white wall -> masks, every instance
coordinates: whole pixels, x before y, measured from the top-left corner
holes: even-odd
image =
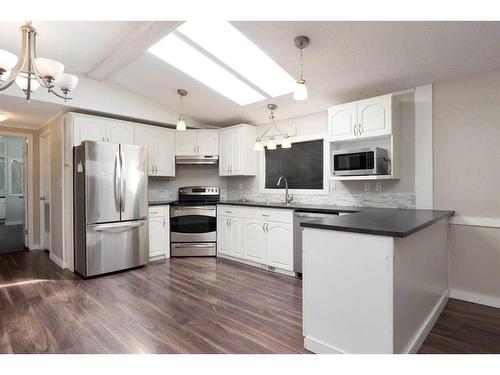
[[[24,196],[22,199],[17,195],[11,195],[9,189],[11,182],[10,167],[11,160],[15,159],[24,160],[24,149],[25,139],[14,137],[5,137],[7,146],[6,167],[7,171],[6,188],[6,224],[22,224],[24,217]]]
[[[414,153],[415,134],[414,129],[414,108],[412,95],[406,95],[401,102],[401,156],[400,160],[401,170],[401,177],[398,181],[383,181],[383,193],[375,192],[375,184],[371,182],[371,193],[364,192],[364,181],[337,181],[329,185],[330,191],[328,195],[295,195],[295,201],[322,204],[368,206],[403,207],[414,207],[414,162],[415,158]],[[327,111],[321,112],[275,122],[279,129],[284,132],[298,136],[320,135],[327,133]],[[243,197],[250,199],[275,201],[282,199],[282,193],[277,194],[261,193],[260,188],[260,172],[257,177],[232,177],[228,179],[228,198],[233,199],[239,199]],[[266,123],[257,126],[257,134],[261,135],[270,123]]]
[[[449,245],[451,265],[451,278],[452,296],[493,304],[500,307],[500,108],[500,69],[434,84],[434,130],[433,134],[434,150],[434,208],[439,209],[456,209],[456,216],[452,221],[466,221],[476,225],[470,226],[451,224],[449,232]],[[481,227],[484,218],[490,218],[491,227]]]

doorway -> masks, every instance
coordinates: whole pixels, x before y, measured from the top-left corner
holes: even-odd
[[[19,251],[25,250],[27,245],[26,230],[26,195],[27,187],[25,162],[27,150],[26,143],[26,138],[13,136],[0,136],[0,253]]]
[[[51,190],[50,177],[50,130],[40,135],[40,248],[42,249],[51,250],[51,238],[50,234],[51,226],[51,200],[50,194]]]

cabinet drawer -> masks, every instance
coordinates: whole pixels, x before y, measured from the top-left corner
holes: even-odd
[[[229,205],[218,205],[218,215],[224,216],[245,218],[248,219],[264,220],[271,221],[287,223],[293,223],[293,209],[266,208],[256,207],[248,207]]]
[[[149,209],[149,217],[164,217],[168,216],[168,206],[150,206]]]

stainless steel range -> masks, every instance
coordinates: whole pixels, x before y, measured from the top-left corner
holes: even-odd
[[[216,203],[220,199],[219,188],[213,187],[194,186],[192,187],[183,187],[179,188],[179,200],[171,205],[170,212],[171,257],[190,256],[216,256]]]

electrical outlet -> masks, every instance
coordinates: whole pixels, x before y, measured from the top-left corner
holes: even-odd
[[[335,180],[331,180],[329,186],[329,190],[331,191],[335,191],[336,189],[336,182]]]
[[[382,192],[383,189],[382,182],[376,182],[375,184],[375,188],[376,192]]]
[[[364,191],[366,192],[370,192],[371,189],[370,182],[365,182],[364,185]]]

